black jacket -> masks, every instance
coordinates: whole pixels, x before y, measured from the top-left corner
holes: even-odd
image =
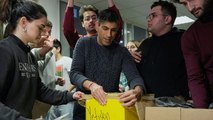
[[[147,89],[147,93],[154,93],[156,97],[170,96],[170,97],[182,95],[186,98],[188,98],[189,93],[188,91],[186,70],[184,60],[181,49],[181,38],[183,31],[184,30],[178,30],[177,28],[173,28],[171,31],[159,37],[153,35],[152,37],[147,39],[139,46],[138,51],[142,51],[142,60],[137,66],[141,75],[143,78]]]
[[[61,92],[50,89],[43,84],[40,79],[38,75],[37,67],[36,63],[37,63],[33,57],[32,53],[30,53],[30,48],[23,43],[20,39],[13,35],[11,35],[5,39],[0,42],[0,65],[1,63],[0,72],[0,119],[7,120],[11,120],[31,118],[32,116],[32,109],[35,99],[51,104],[63,104],[68,102],[72,100],[72,94],[67,92]]]

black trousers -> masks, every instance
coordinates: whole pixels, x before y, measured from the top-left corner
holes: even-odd
[[[75,102],[74,105],[73,116],[73,120],[83,120],[87,119],[85,118],[86,114],[85,107],[84,107],[79,104],[77,103],[79,102]]]

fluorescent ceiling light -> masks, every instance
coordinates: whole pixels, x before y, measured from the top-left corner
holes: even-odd
[[[186,16],[179,16],[181,17],[176,17],[174,25],[186,24],[187,23],[194,22],[194,20]]]

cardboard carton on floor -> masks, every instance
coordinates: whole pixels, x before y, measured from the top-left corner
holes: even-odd
[[[139,119],[140,120],[145,120],[145,108],[149,106],[149,107],[154,106],[154,94],[146,94],[142,96],[141,101],[137,102],[136,103],[135,105]]]
[[[50,105],[46,103],[41,102],[37,100],[36,100],[33,107],[32,114],[32,118],[35,119],[42,117],[40,116],[45,117],[51,106],[52,105]]]
[[[181,111],[181,120],[213,120],[213,109],[192,109],[182,108]]]
[[[193,109],[189,108],[171,107],[146,107],[145,112],[145,120],[213,120],[213,109]]]
[[[176,108],[160,107],[146,107],[145,110],[145,120],[180,120],[180,112],[181,108]]]

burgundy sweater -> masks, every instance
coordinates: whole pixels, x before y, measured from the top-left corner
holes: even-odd
[[[213,49],[213,22],[202,22],[198,19],[184,34],[182,37],[182,48],[186,65],[188,77],[189,87],[195,107],[200,108],[207,108],[209,104],[209,103],[213,101]]]

